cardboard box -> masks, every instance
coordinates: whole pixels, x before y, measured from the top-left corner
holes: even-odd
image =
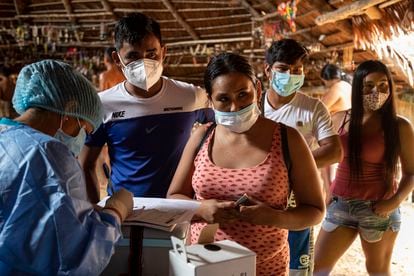
[[[233,241],[225,240],[208,244],[198,244],[186,246],[183,241],[172,236],[173,249],[169,251],[170,272],[169,276],[218,276],[222,275],[229,276],[256,276],[256,253],[244,247]]]

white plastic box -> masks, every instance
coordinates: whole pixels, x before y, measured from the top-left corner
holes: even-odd
[[[256,253],[248,249],[233,241],[225,240],[208,244],[198,244],[185,246],[183,241],[172,236],[173,249],[169,251],[170,271],[169,276],[256,276]]]

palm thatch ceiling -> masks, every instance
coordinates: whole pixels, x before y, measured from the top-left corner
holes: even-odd
[[[307,65],[307,86],[320,85],[319,71],[326,62],[334,62],[350,72],[363,60],[381,57],[392,69],[397,83],[401,86],[412,83],[413,57],[406,57],[399,52],[395,53],[379,42],[391,37],[396,31],[409,33],[413,31],[414,9],[414,0],[363,0],[359,1],[343,0],[216,0],[209,1],[199,0],[29,0],[0,0],[0,54],[4,57],[0,62],[16,65],[22,65],[40,58],[51,57],[66,59],[75,63],[87,60],[91,63],[101,63],[103,47],[113,45],[113,28],[118,18],[133,12],[142,12],[154,18],[160,23],[164,42],[168,48],[165,70],[165,74],[174,78],[200,84],[205,67],[211,56],[221,51],[233,51],[246,55],[255,66],[258,74],[262,74],[264,51],[272,40],[287,37],[297,39],[306,45],[312,53]]]

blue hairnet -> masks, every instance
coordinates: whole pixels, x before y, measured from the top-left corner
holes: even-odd
[[[64,115],[80,118],[91,123],[95,130],[98,128],[102,121],[103,116],[102,105],[95,89],[89,81],[69,65],[60,61],[52,60],[45,60],[24,66],[17,78],[14,96],[12,100],[15,110],[20,114],[24,113],[29,107],[38,107]]]

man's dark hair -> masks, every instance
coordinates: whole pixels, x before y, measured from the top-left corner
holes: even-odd
[[[115,48],[119,51],[122,46],[124,41],[128,43],[133,44],[140,43],[147,35],[151,34],[158,38],[159,41],[162,46],[162,40],[161,36],[160,25],[153,19],[141,13],[133,13],[120,19],[117,23],[115,27]]]
[[[299,60],[305,58],[308,54],[308,50],[301,44],[295,40],[291,39],[282,39],[272,43],[270,47],[267,50],[265,56],[266,62],[271,66],[276,62],[282,62],[291,65],[295,64]]]

